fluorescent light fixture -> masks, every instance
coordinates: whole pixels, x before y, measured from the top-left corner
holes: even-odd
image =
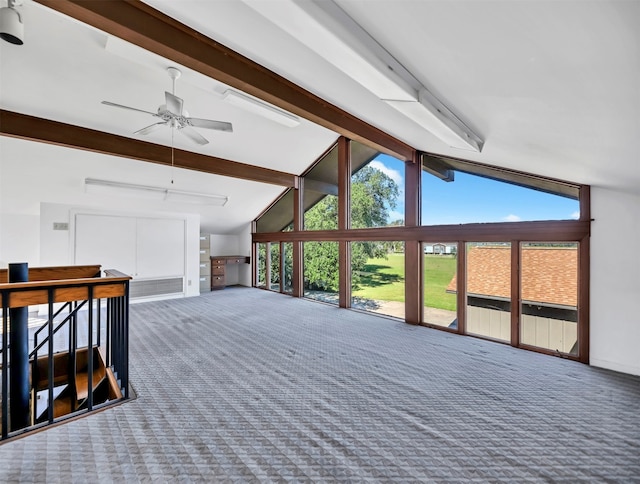
[[[353,79],[386,103],[433,134],[452,147],[481,151],[484,142],[450,110],[432,94],[401,64],[332,0],[291,0],[276,2],[267,2],[259,0],[243,0],[246,4]]]
[[[419,92],[417,101],[407,101],[383,100],[389,105],[393,107],[417,123],[428,128],[431,133],[452,147],[480,152],[483,145],[482,139],[465,126],[463,122],[434,96],[427,90],[423,88]]]
[[[249,96],[241,92],[228,89],[223,94],[223,99],[233,105],[288,127],[294,127],[300,124],[299,118],[285,111],[255,98]]]
[[[95,193],[113,195],[119,195],[140,198],[207,205],[224,206],[228,200],[228,196],[210,194],[195,192],[170,189],[159,187],[133,184],[89,178],[85,178],[85,191],[88,193]]]

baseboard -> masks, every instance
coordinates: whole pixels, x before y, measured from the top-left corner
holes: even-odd
[[[590,358],[590,366],[616,371],[622,373],[638,376],[640,376],[640,367],[638,367],[616,363],[611,361],[594,358]]]

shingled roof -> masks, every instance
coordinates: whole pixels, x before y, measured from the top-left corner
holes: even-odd
[[[535,302],[547,305],[577,306],[577,261],[577,247],[523,247],[522,252],[522,299],[527,302]],[[504,246],[471,246],[467,254],[467,294],[504,299],[510,299],[510,287],[511,248]],[[455,275],[447,287],[448,292],[457,292],[457,281]]]

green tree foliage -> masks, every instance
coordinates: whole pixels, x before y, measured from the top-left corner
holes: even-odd
[[[399,190],[397,184],[380,170],[366,166],[351,177],[351,228],[379,227],[388,225],[389,210],[395,208]],[[337,242],[306,242],[304,246],[305,289],[338,292],[338,264],[339,258]],[[326,196],[305,213],[305,230],[337,230],[338,210],[338,198],[334,196]],[[354,283],[358,283],[358,272],[363,270],[368,258],[377,257],[385,257],[389,250],[388,243],[367,242],[353,245],[351,259]]]

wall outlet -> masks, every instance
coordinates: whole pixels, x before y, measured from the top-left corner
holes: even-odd
[[[69,230],[69,225],[68,223],[54,222],[53,225],[53,230],[60,230],[64,231]]]
[[[191,286],[192,282],[191,280],[188,280],[188,286]]]

